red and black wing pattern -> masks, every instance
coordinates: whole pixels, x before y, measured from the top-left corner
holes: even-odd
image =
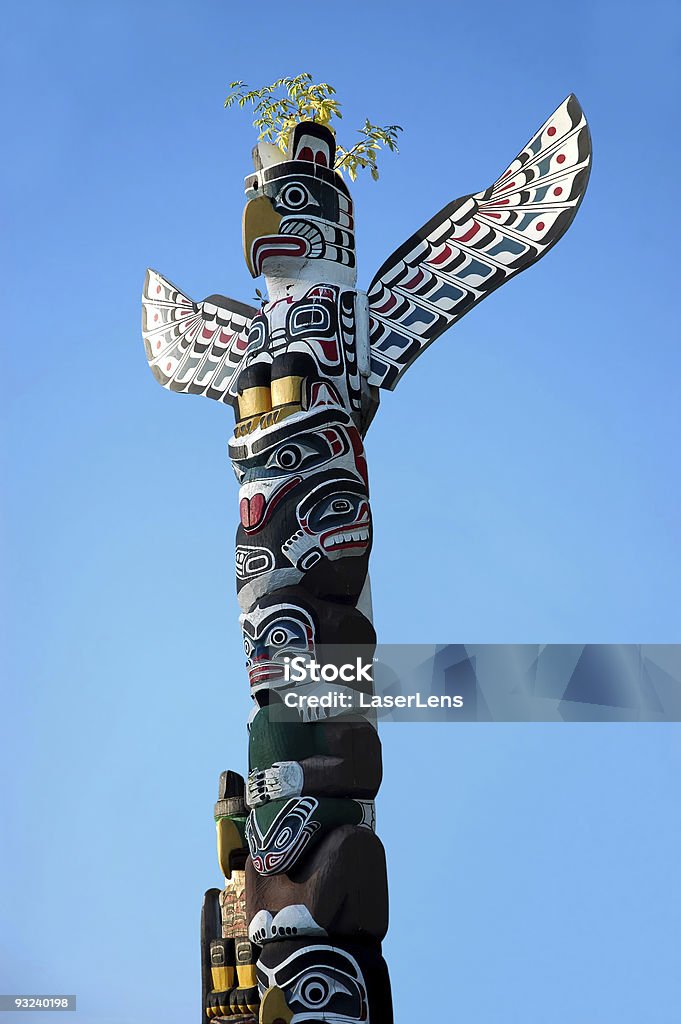
[[[569,95],[490,189],[453,201],[404,243],[381,267],[369,288],[371,367],[369,383],[392,390],[408,366],[444,331],[499,286],[540,259],[570,226],[585,192],[591,165],[591,142],[587,121],[575,95]]]
[[[156,271],[149,269],[146,275],[143,296],[143,335],[147,359],[154,375],[161,385],[173,391],[201,395],[233,405],[236,397],[232,385],[246,353],[248,328],[251,319],[258,312],[255,308],[218,295],[213,295],[198,303],[194,302]]]

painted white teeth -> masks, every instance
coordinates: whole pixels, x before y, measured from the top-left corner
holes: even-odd
[[[344,543],[351,543],[355,541],[363,542],[368,540],[369,535],[368,530],[362,528],[357,530],[338,533],[326,539],[323,545],[327,548]]]

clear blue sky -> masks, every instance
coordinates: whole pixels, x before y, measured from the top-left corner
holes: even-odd
[[[539,265],[502,289],[440,340],[385,399],[368,439],[376,535],[372,565],[377,628],[384,642],[680,642],[680,354],[678,333],[679,9],[677,3],[602,2],[293,4],[116,0],[108,4],[39,1],[6,9],[3,18],[3,413],[4,548],[3,639],[0,991],[74,991],[84,1024],[198,1023],[198,919],[202,891],[219,882],[211,810],[221,769],[244,769],[249,701],[238,633],[231,550],[237,516],[236,485],[225,455],[231,413],[205,400],[174,397],[159,389],[147,369],[140,337],[140,293],[146,265],[155,266],[198,299],[217,290],[249,302],[255,289],[240,255],[242,185],[254,136],[247,115],[221,109],[230,79],[256,84],[305,69],[337,85],[348,131],[366,117],[405,126],[401,156],[383,159],[381,182],[356,185],[360,285],[366,286],[385,255],[448,200],[489,184],[566,94],[575,90],[591,121],[595,156],[590,189],[572,230]],[[679,726],[403,725],[383,729],[386,775],[377,811],[390,866],[391,926],[387,949],[398,1019],[477,1024],[677,1024],[681,995],[677,956],[680,914]]]

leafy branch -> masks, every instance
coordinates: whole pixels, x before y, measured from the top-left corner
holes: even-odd
[[[348,150],[338,144],[335,165],[335,169],[340,171],[347,169],[349,177],[354,181],[357,176],[358,168],[369,168],[373,180],[378,180],[379,174],[377,163],[377,154],[383,145],[393,152],[399,152],[397,140],[397,134],[403,129],[398,125],[391,125],[382,127],[372,124],[367,118],[363,127],[358,130],[364,137]]]
[[[311,120],[326,126],[335,133],[332,118],[343,119],[339,101],[335,99],[336,91],[329,83],[315,83],[309,73],[305,72],[293,77],[283,77],[259,89],[249,89],[245,82],[238,81],[232,82],[224,106],[228,108],[237,105],[241,108],[249,104],[253,105],[254,125],[259,131],[259,139],[271,142],[286,152],[293,127],[303,120]],[[383,146],[392,152],[398,152],[397,136],[403,130],[399,125],[377,126],[367,119],[359,132],[361,137],[350,149],[337,145],[335,170],[347,172],[351,180],[355,180],[359,169],[369,168],[372,178],[378,180],[377,154]]]

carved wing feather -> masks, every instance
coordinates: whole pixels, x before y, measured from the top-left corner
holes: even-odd
[[[444,331],[499,286],[540,259],[564,234],[575,216],[588,184],[591,160],[591,144],[588,124],[578,101],[573,94],[567,98],[490,188],[451,202],[389,257],[372,281],[368,294],[371,359],[370,384],[392,390],[408,366]]]
[[[248,325],[257,312],[255,308],[218,295],[213,295],[196,304],[156,271],[149,269],[146,275],[143,296],[143,335],[147,359],[155,377],[163,386],[173,391],[203,395],[232,405],[235,399],[233,384],[246,352]]]

